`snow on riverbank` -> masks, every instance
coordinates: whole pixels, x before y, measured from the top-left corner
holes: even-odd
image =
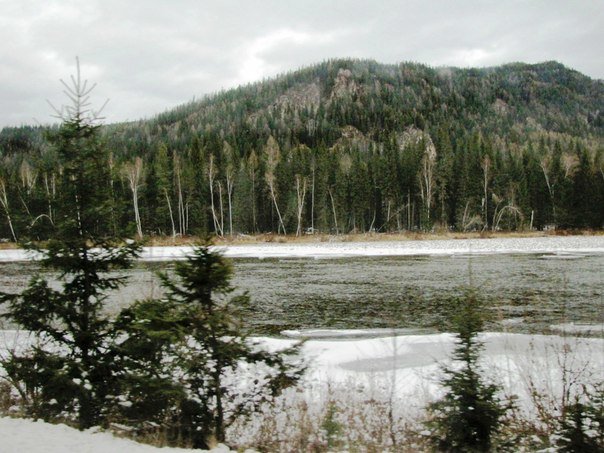
[[[439,394],[438,381],[441,375],[441,365],[449,363],[455,336],[447,334],[383,336],[375,338],[345,338],[343,332],[335,330],[331,339],[310,339],[305,343],[303,352],[310,364],[305,381],[309,384],[343,384],[354,382],[357,387],[395,386],[397,396],[417,399],[422,393],[426,400],[414,402],[422,406]],[[504,386],[506,393],[523,396],[525,379],[532,379],[536,382],[546,383],[552,391],[561,385],[563,372],[581,373],[587,382],[604,382],[604,339],[557,336],[498,333],[485,333],[479,335],[485,346],[481,356],[487,377]],[[259,340],[273,348],[286,344],[287,340],[264,338]],[[572,359],[572,367],[566,370],[562,369],[562,354]],[[367,336],[374,334],[384,334],[383,329],[365,331]],[[361,330],[348,332],[362,337]],[[297,334],[301,338],[305,337],[307,332],[302,331]],[[320,335],[327,336],[329,331],[321,331]],[[308,331],[311,338],[315,331]]]
[[[447,363],[454,344],[454,335],[445,333],[437,334],[415,334],[399,335],[400,331],[384,329],[326,330],[283,331],[289,338],[256,337],[252,340],[271,350],[276,350],[290,346],[301,338],[308,339],[303,346],[303,355],[310,365],[304,382],[314,384],[322,382],[343,383],[352,380],[358,383],[369,377],[372,382],[381,377],[391,379],[393,373],[405,373],[408,378],[398,393],[412,390],[411,380],[418,383],[426,378],[426,370],[431,374],[439,369],[439,365]],[[557,365],[558,354],[570,354],[576,364],[584,364],[604,382],[604,338],[585,338],[569,336],[516,334],[491,332],[479,335],[485,346],[481,358],[494,379],[502,378],[501,369],[506,368],[504,375],[519,371],[521,367],[529,362],[547,363],[552,373],[562,372]],[[32,337],[26,332],[11,330],[0,330],[0,357],[9,350],[21,353],[32,343]],[[439,372],[430,379],[437,383]]]
[[[288,331],[289,338],[255,338],[263,346],[273,350],[287,347],[299,338],[311,338],[303,345],[303,355],[308,362],[309,368],[299,391],[285,392],[278,409],[270,411],[268,417],[272,419],[283,418],[302,398],[308,403],[305,407],[324,407],[326,401],[336,401],[342,405],[362,407],[369,401],[387,401],[395,395],[394,409],[397,415],[408,420],[417,420],[428,403],[443,393],[438,381],[442,376],[442,366],[449,363],[455,337],[451,334],[397,335],[380,330],[331,331]],[[481,358],[486,377],[503,388],[505,395],[516,395],[518,408],[529,419],[537,415],[532,395],[541,392],[553,401],[560,401],[566,390],[580,393],[583,385],[597,384],[604,381],[604,339],[500,333],[485,333],[480,336],[485,345]],[[0,435],[19,443],[0,444],[0,451],[46,452],[51,451],[151,451],[145,449],[137,450],[111,443],[115,440],[108,434],[72,433],[65,427],[48,427],[30,422],[0,420]],[[9,349],[25,347],[30,340],[27,334],[11,331],[0,331],[0,354]],[[253,444],[256,433],[266,422],[266,415],[259,415],[257,422],[242,426],[233,436],[244,444]],[[24,423],[32,424],[30,437],[18,433],[28,430]],[[574,388],[565,389],[563,383],[575,382]],[[37,429],[50,430],[48,434],[36,433]],[[3,445],[10,445],[12,449],[2,450]],[[94,445],[96,449],[86,449],[88,445]],[[45,435],[52,436],[47,442]]]
[[[544,258],[558,258],[573,259],[592,254],[604,254],[604,236],[554,236],[531,238],[504,238],[443,240],[355,242],[287,243],[271,243],[216,246],[225,256],[235,258],[260,258],[293,257],[330,258],[360,256],[403,256],[426,255],[472,255],[505,253],[510,254],[545,254]],[[153,261],[181,259],[191,252],[191,247],[182,246],[178,247],[144,247],[141,260]],[[0,250],[0,261],[21,261],[35,258],[35,254],[29,253],[23,250]]]
[[[216,247],[228,257],[272,258],[277,257],[298,257],[331,258],[357,256],[402,256],[425,255],[462,255],[512,253],[537,253],[563,255],[604,254],[604,236],[574,236],[572,237],[511,238],[444,240],[395,241],[373,242],[326,242],[310,244],[306,243],[275,243],[222,246]],[[191,250],[185,247],[150,247],[143,250],[142,260],[160,260],[168,258],[180,258]]]

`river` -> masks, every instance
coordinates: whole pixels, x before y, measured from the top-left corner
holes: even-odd
[[[559,238],[553,249],[530,249],[526,241],[528,253],[519,253],[518,247],[490,252],[479,239],[473,247],[481,253],[402,254],[366,256],[350,253],[338,258],[336,254],[276,257],[271,252],[260,258],[232,258],[234,265],[233,283],[239,292],[248,291],[252,303],[245,311],[245,318],[253,334],[276,334],[287,329],[363,329],[384,328],[435,331],[444,329],[451,298],[461,295],[471,286],[483,299],[489,315],[488,330],[530,333],[549,333],[560,324],[592,325],[592,333],[601,336],[604,322],[604,255],[601,251],[602,238],[596,237],[576,253],[574,248],[558,254],[561,244],[572,243]],[[135,299],[161,296],[162,292],[156,272],[171,270],[173,261],[140,261],[129,272],[128,286],[109,296],[106,306],[107,311],[112,314]],[[29,278],[37,272],[44,272],[51,281],[53,274],[42,271],[35,261],[6,262],[0,262],[0,291],[17,292],[26,287]],[[354,244],[344,244],[347,251],[364,249]],[[271,244],[264,249],[275,252],[278,248]],[[435,242],[420,241],[428,243],[433,249]],[[449,241],[458,248],[459,242]]]

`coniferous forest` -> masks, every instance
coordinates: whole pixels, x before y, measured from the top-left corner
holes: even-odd
[[[100,143],[110,151],[109,165],[111,202],[108,218],[112,234],[129,236],[210,234],[269,233],[299,235],[309,232],[331,233],[453,230],[600,229],[604,224],[604,84],[553,61],[534,65],[518,63],[483,69],[434,68],[414,63],[386,65],[367,60],[331,60],[311,67],[195,100],[149,119],[102,126]],[[57,182],[64,169],[51,140],[58,127],[26,126],[0,130],[0,238],[17,241],[25,238],[46,239],[57,221],[56,210],[65,194]],[[115,98],[111,103],[128,102]]]

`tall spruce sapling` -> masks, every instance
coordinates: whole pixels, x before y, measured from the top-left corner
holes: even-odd
[[[234,288],[231,284],[232,268],[229,262],[219,253],[211,249],[208,241],[194,248],[193,253],[185,261],[176,263],[173,275],[161,274],[161,280],[166,292],[166,300],[143,302],[123,312],[118,319],[127,335],[121,347],[128,362],[123,381],[137,384],[123,387],[123,399],[128,400],[125,423],[134,421],[145,404],[144,394],[151,395],[159,402],[151,411],[159,418],[163,417],[169,443],[177,445],[191,445],[195,448],[208,448],[216,442],[224,442],[227,428],[237,419],[248,415],[270,401],[284,389],[296,383],[302,375],[303,366],[287,356],[297,354],[299,345],[277,352],[270,352],[253,343],[243,326],[241,309],[247,306],[250,297],[246,294],[233,295]],[[173,376],[176,387],[163,379],[168,373]],[[174,392],[179,389],[183,392],[181,397]],[[138,366],[132,359],[138,357]]]
[[[181,375],[178,368],[177,353],[186,335],[184,328],[187,322],[171,301],[160,299],[147,299],[139,301],[121,310],[114,323],[116,338],[114,345],[115,362],[119,370],[117,376],[119,385],[112,399],[114,403],[111,418],[115,422],[128,426],[137,434],[146,434],[151,432],[164,438],[168,444],[176,444],[181,437],[180,433],[179,414],[181,402],[186,398],[185,391],[177,377]]]
[[[483,316],[484,308],[475,292],[469,290],[464,296],[456,300],[451,321],[458,340],[453,353],[454,365],[444,369],[445,375],[441,381],[446,390],[445,395],[427,408],[431,417],[427,424],[432,433],[431,439],[437,451],[456,452],[484,452],[492,450],[494,437],[501,425],[501,419],[508,409],[497,396],[498,386],[485,382],[478,360],[483,345],[477,337],[479,332],[483,329],[484,320]]]
[[[8,305],[8,311],[4,316],[34,335],[36,345],[23,355],[12,354],[3,363],[12,382],[18,386],[30,415],[48,419],[58,415],[76,422],[80,430],[102,422],[106,398],[114,384],[114,367],[110,352],[110,323],[101,312],[107,292],[123,284],[124,278],[108,274],[113,270],[127,268],[140,250],[135,242],[126,243],[111,234],[112,201],[110,193],[110,173],[109,156],[99,137],[100,112],[90,109],[89,96],[94,87],[81,79],[78,61],[76,77],[71,76],[70,84],[62,81],[71,104],[55,110],[62,122],[59,128],[48,136],[49,143],[58,152],[58,174],[54,229],[45,249],[37,243],[27,243],[26,247],[39,253],[44,267],[56,272],[61,288],[55,289],[41,276],[33,277],[28,288],[20,294],[2,294],[0,301]]]

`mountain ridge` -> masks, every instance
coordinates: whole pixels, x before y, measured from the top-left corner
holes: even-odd
[[[129,188],[123,173],[138,159],[145,170],[140,183],[141,216],[149,234],[186,234],[194,231],[224,235],[230,233],[303,231],[348,232],[453,229],[461,231],[484,229],[603,228],[604,220],[604,84],[554,61],[535,64],[515,63],[485,68],[430,67],[419,63],[383,64],[363,59],[335,59],[188,102],[148,119],[102,126],[103,139],[112,152],[113,187],[121,206],[116,224],[131,230]],[[23,229],[34,214],[27,201],[29,183],[38,191],[38,209],[49,203],[39,179],[48,180],[57,169],[43,136],[44,128],[25,127],[0,130],[0,151],[7,194],[14,197],[13,205],[22,205]]]

